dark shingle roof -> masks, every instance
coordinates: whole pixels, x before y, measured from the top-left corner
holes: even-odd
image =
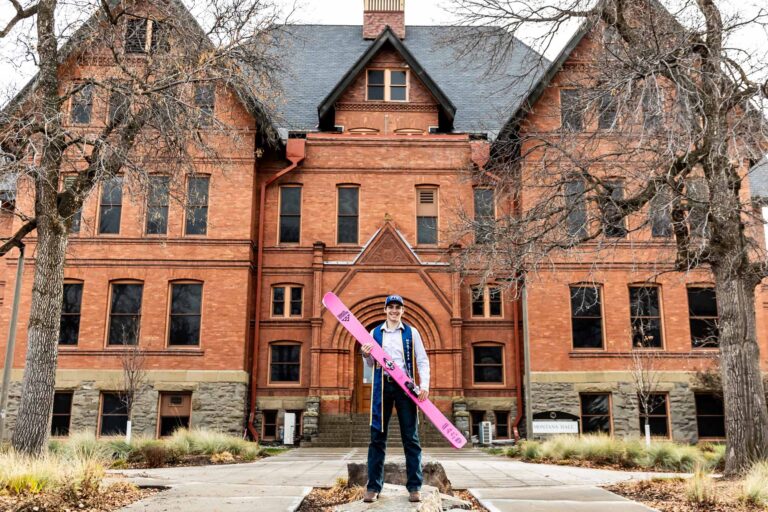
[[[484,132],[494,137],[518,107],[548,64],[540,55],[518,40],[513,40],[512,49],[501,65],[489,73],[489,55],[477,50],[460,59],[455,48],[445,43],[456,31],[483,30],[476,28],[461,28],[442,26],[408,26],[403,43],[444,93],[456,107],[454,132]],[[285,70],[281,78],[281,97],[274,110],[278,118],[274,123],[283,129],[283,138],[288,130],[305,131],[317,130],[318,121],[318,106],[373,42],[362,39],[362,26],[316,25],[288,25],[280,39],[279,46]]]
[[[764,157],[761,161],[756,164],[750,171],[749,178],[750,189],[752,197],[757,198],[768,199],[768,157]]]

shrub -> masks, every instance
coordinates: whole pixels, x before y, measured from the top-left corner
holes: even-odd
[[[143,445],[139,450],[144,460],[149,467],[163,467],[168,461],[169,457],[168,450],[162,441],[155,441],[153,442],[149,442]]]
[[[29,493],[37,493],[50,490],[63,489],[70,489],[74,492],[86,493],[98,490],[104,475],[105,468],[102,456],[88,457],[73,456],[69,453],[59,454],[48,454],[38,457],[30,457],[9,451],[0,455],[0,493],[20,494]]]
[[[706,505],[715,503],[716,499],[714,483],[709,473],[702,466],[697,466],[692,477],[686,483],[686,497],[690,503]]]
[[[549,461],[557,463],[578,460],[584,460],[602,464],[615,464],[627,467],[638,467],[662,470],[691,472],[698,466],[708,469],[717,467],[722,461],[724,450],[719,444],[708,447],[706,452],[694,446],[684,445],[664,440],[654,440],[650,447],[646,447],[643,441],[637,438],[627,439],[614,438],[604,434],[579,436],[554,436],[542,442],[525,440],[506,450],[506,455],[529,461]]]
[[[745,501],[761,506],[768,506],[768,460],[754,464],[745,477],[743,485],[742,496]]]

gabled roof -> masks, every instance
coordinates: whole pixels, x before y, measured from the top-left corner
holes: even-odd
[[[70,57],[106,19],[104,9],[100,6],[95,11],[64,43],[57,53],[59,67],[67,61]],[[235,83],[232,88],[247,110],[253,115],[261,129],[260,137],[265,141],[273,138],[277,131],[270,118],[268,111],[258,98],[254,98],[245,88]],[[197,20],[181,0],[166,0],[165,4],[172,10],[175,18],[183,23],[193,31],[200,39],[200,46],[213,47],[213,43]],[[14,97],[0,110],[0,114],[9,114],[22,105],[27,97],[35,90],[38,84],[39,73],[36,73]],[[108,0],[107,5],[110,9],[114,9],[121,5],[121,0]],[[244,81],[251,77],[242,77]]]
[[[502,131],[506,133],[514,129],[533,107],[549,85],[552,80],[572,54],[575,49],[586,35],[597,23],[592,20],[588,20],[581,23],[578,29],[563,48],[556,58],[532,87],[525,98],[519,105],[517,109],[509,119]]]
[[[481,48],[460,55],[451,40],[479,38],[487,27],[410,26],[406,28],[406,39],[397,41],[413,58],[455,108],[453,126],[454,132],[485,133],[494,138],[519,105],[548,64],[539,54],[514,37],[508,35],[510,52],[500,60]],[[281,136],[285,138],[289,131],[315,131],[319,129],[318,108],[375,42],[363,39],[361,25],[288,25],[281,27],[275,48],[282,64],[280,100],[275,109],[277,115],[275,123],[281,128]]]
[[[439,118],[440,132],[452,132],[456,108],[450,100],[396,35],[388,25],[380,34],[323,100],[318,107],[319,124],[321,129],[332,129],[335,110],[335,105],[341,96],[378,53],[387,45],[391,45],[403,58],[410,68],[412,73],[425,85],[439,105]]]

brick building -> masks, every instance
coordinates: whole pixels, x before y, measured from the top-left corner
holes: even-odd
[[[301,433],[315,445],[365,442],[370,385],[355,343],[320,304],[323,293],[334,290],[367,327],[384,320],[383,297],[396,292],[406,299],[405,320],[421,331],[432,368],[431,399],[463,429],[475,433],[481,420],[493,421],[498,438],[510,437],[525,425],[522,403],[524,379],[531,413],[574,415],[582,431],[605,430],[619,434],[639,433],[639,412],[627,386],[626,364],[632,351],[630,311],[633,284],[644,281],[642,266],[617,261],[600,271],[598,308],[586,319],[601,326],[599,339],[574,339],[571,303],[594,263],[559,262],[530,285],[523,303],[492,284],[476,290],[477,278],[459,275],[449,263],[459,248],[454,230],[463,211],[486,219],[504,213],[511,205],[472,178],[486,165],[493,139],[526,104],[524,129],[558,129],[547,124],[560,109],[559,84],[588,34],[580,32],[556,61],[550,64],[518,40],[502,65],[488,75],[482,53],[458,58],[446,43],[456,27],[404,26],[404,0],[365,0],[364,26],[290,25],[277,41],[285,71],[279,105],[273,121],[283,140],[279,149],[258,147],[257,121],[230,91],[217,91],[214,111],[247,142],[222,146],[230,167],[205,167],[185,184],[208,214],[204,229],[189,220],[189,211],[167,204],[167,225],[160,235],[147,222],[147,209],[158,206],[131,193],[120,181],[104,185],[84,206],[80,231],[69,240],[53,434],[85,429],[105,435],[121,431],[126,420],[115,398],[126,344],[136,344],[146,355],[149,387],[141,396],[134,417],[134,430],[149,436],[164,435],[177,425],[205,426],[240,434],[246,428],[263,440],[277,439],[285,412],[297,412]],[[658,319],[663,327],[663,405],[654,412],[654,432],[687,441],[718,436],[723,410],[715,396],[691,388],[691,374],[712,364],[713,349],[691,347],[691,329],[716,317],[716,306],[704,274],[664,278],[657,287]],[[11,426],[20,387],[32,275],[25,272],[11,398]],[[0,270],[4,293],[0,321],[7,326],[17,260],[11,252]],[[118,341],[119,327],[128,321],[141,325],[136,339]],[[64,77],[86,76],[95,70],[65,61]],[[2,233],[13,233],[20,221],[1,213]],[[34,242],[31,238],[28,263],[34,263]],[[425,429],[427,441],[440,441]]]

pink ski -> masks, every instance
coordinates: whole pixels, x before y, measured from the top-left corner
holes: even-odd
[[[425,415],[451,444],[454,448],[461,449],[466,443],[466,439],[429,399],[422,401],[418,401],[418,389],[412,379],[395,364],[390,356],[378,345],[370,334],[334,293],[328,291],[322,299],[323,304],[328,308],[354,338],[362,345],[372,343],[374,348],[371,355],[384,370],[393,378],[424,413]]]

